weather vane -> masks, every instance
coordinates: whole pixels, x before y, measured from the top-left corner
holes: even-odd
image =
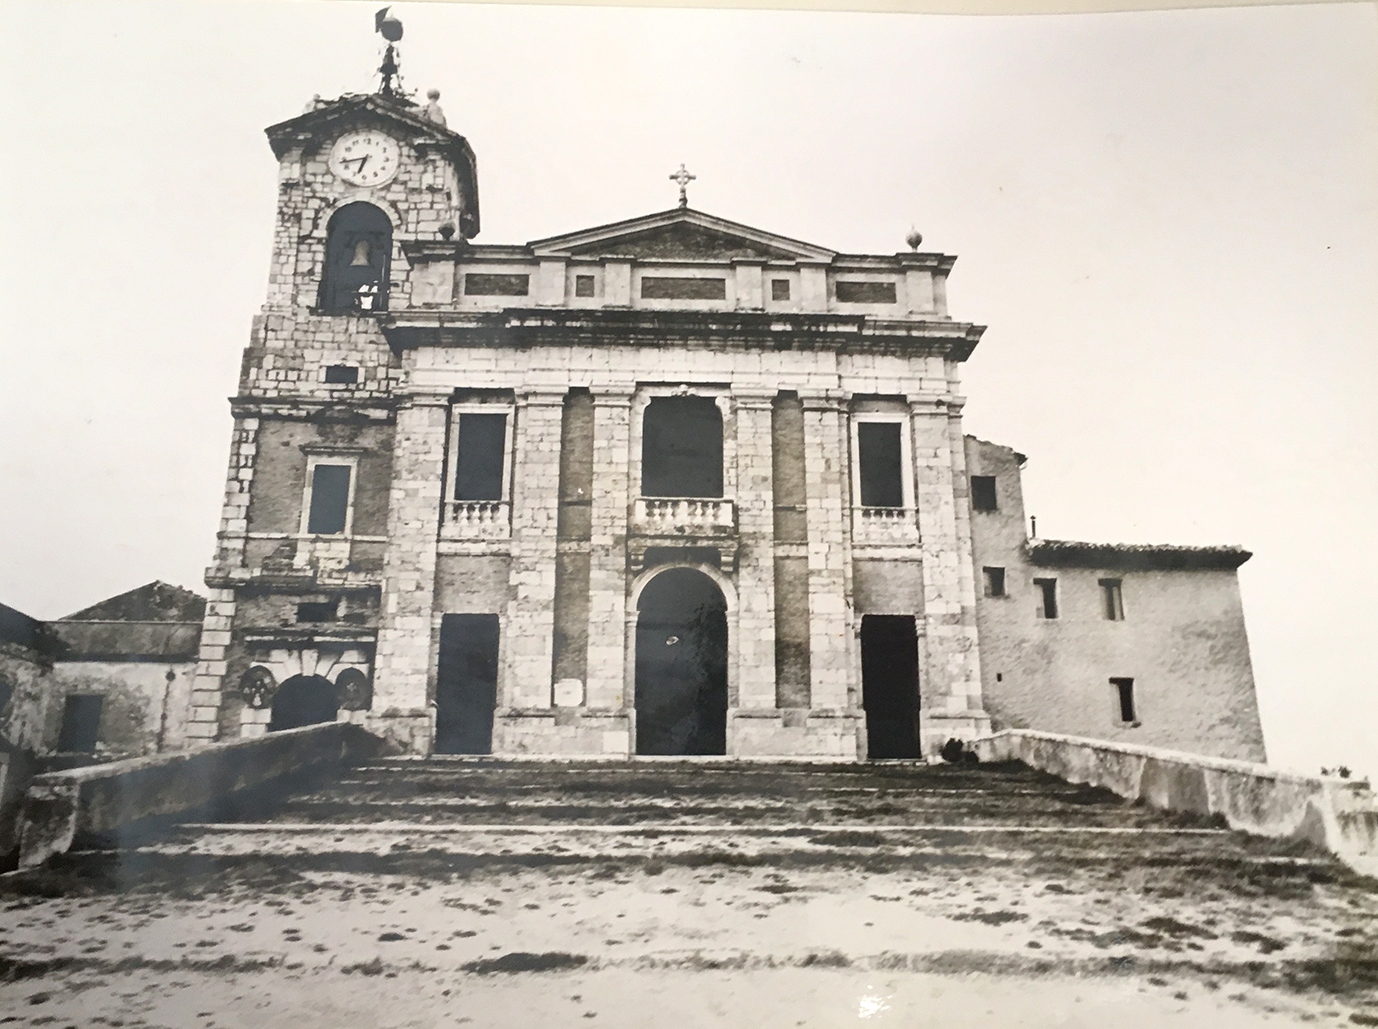
[[[687,172],[684,162],[682,162],[678,170],[669,176],[669,179],[678,183],[680,191],[679,202],[679,208],[687,208],[688,204],[687,197],[687,187],[688,183],[697,179],[695,175]]]
[[[396,50],[394,44],[403,37],[403,25],[399,19],[389,14],[390,7],[384,7],[375,14],[375,31],[381,34],[388,42],[381,65],[378,70],[382,77],[379,94],[390,97],[400,97],[405,95],[402,86]],[[396,87],[392,84],[396,77]]]

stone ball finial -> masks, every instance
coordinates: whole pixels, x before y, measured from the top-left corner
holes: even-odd
[[[440,91],[434,87],[427,91],[428,102],[424,111],[424,118],[441,127],[446,127],[446,118],[438,102],[440,95]]]
[[[923,236],[913,226],[906,237],[906,242],[912,251],[917,251],[923,240]]]

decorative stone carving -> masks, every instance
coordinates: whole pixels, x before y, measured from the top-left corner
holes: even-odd
[[[239,691],[250,708],[260,710],[270,707],[278,685],[272,673],[262,666],[253,666],[245,672],[240,681]]]
[[[340,672],[335,683],[340,708],[349,711],[370,710],[372,702],[372,680],[359,668],[349,667]]]

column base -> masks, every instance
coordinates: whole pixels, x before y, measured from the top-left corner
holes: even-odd
[[[499,756],[626,758],[630,755],[632,716],[630,711],[586,708],[501,709],[495,714],[493,753]]]
[[[991,717],[983,710],[954,712],[934,711],[920,711],[921,753],[929,759],[937,757],[943,745],[950,739],[954,738],[969,744],[976,739],[991,735]]]
[[[824,758],[840,761],[857,761],[862,753],[860,742],[865,736],[865,713],[857,710],[790,708],[744,708],[729,710],[727,731],[729,755],[740,757]]]
[[[389,709],[378,713],[369,712],[362,720],[350,716],[349,721],[359,721],[367,731],[386,740],[385,752],[391,751],[416,756],[428,756],[432,750],[434,735],[434,713],[432,709],[410,710]]]

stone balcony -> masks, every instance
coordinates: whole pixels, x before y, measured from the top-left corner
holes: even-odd
[[[446,501],[443,506],[439,536],[442,540],[475,541],[505,540],[511,537],[511,505],[506,501]]]
[[[914,508],[868,507],[853,507],[852,516],[852,539],[854,545],[870,546],[916,546],[920,540],[916,512]]]
[[[676,538],[714,538],[736,535],[736,520],[735,504],[731,499],[717,498],[674,498],[640,497],[634,502],[630,530],[633,535]]]

